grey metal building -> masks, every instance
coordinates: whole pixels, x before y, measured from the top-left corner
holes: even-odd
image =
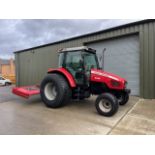
[[[155,20],[151,19],[147,19],[149,20],[144,20],[104,30],[80,36],[59,41],[48,44],[35,47],[14,52],[15,53],[16,71],[16,77],[17,85],[19,86],[35,84],[39,84],[45,75],[48,68],[53,67],[57,67],[58,61],[58,55],[57,51],[62,48],[67,47],[74,47],[79,46],[86,45],[93,48],[97,50],[98,58],[99,56],[100,63],[105,70],[119,75],[127,79],[129,88],[131,88],[133,94],[141,97],[150,99],[155,98]]]

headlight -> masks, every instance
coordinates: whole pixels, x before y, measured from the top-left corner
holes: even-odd
[[[120,84],[118,81],[112,80],[111,79],[111,83],[113,87],[117,87],[121,85]]]
[[[126,89],[127,87],[127,83],[128,85],[127,81],[125,81],[124,86]]]

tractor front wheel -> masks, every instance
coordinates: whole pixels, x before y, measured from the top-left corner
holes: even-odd
[[[121,93],[118,99],[118,101],[120,105],[124,105],[128,102],[129,98],[129,93],[125,92]]]
[[[57,108],[62,106],[66,104],[69,100],[71,95],[71,91],[69,86],[66,80],[61,75],[57,74],[48,74],[43,80],[41,84],[40,92],[42,100],[45,104],[48,107],[53,108]]]
[[[109,93],[106,93],[102,94],[97,97],[95,105],[97,110],[100,115],[106,116],[108,117],[114,115],[118,110],[119,106],[117,98],[113,95]]]

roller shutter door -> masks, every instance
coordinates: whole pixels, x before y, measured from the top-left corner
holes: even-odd
[[[128,80],[128,88],[130,88],[132,92],[133,93],[130,94],[139,96],[140,92],[140,74],[139,67],[140,69],[139,54],[139,39],[138,35],[132,35],[134,36],[123,37],[115,39],[108,40],[106,41],[102,41],[94,43],[90,43],[86,45],[97,50],[97,54],[99,59],[100,64],[104,69],[104,70],[109,72],[114,73]]]

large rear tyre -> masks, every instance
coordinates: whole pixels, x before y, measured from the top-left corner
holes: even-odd
[[[118,102],[115,96],[109,93],[106,93],[102,94],[97,97],[95,105],[97,110],[99,114],[105,116],[109,117],[114,115],[118,110],[119,106]]]
[[[58,74],[48,74],[43,80],[41,84],[40,92],[42,100],[45,104],[48,107],[53,108],[57,108],[65,105],[69,100],[71,96],[71,91],[69,86],[67,82],[64,78],[64,77]]]

